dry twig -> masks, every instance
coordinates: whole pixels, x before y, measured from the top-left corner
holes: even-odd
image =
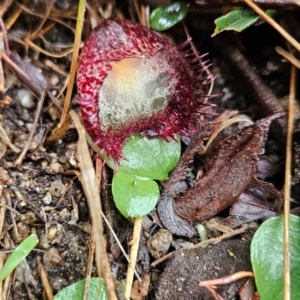
[[[85,136],[85,129],[81,124],[75,111],[71,110],[70,113],[78,133],[79,137],[77,147],[78,157],[81,173],[81,183],[85,193],[89,206],[92,223],[95,229],[96,259],[96,264],[99,277],[104,277],[106,282],[109,299],[116,300],[117,298],[115,290],[115,285],[112,276],[106,251],[105,240],[103,233],[103,226],[101,214],[102,209],[101,205],[99,192],[97,188],[96,177]]]

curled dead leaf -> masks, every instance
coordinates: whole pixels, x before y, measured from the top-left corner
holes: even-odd
[[[263,154],[269,128],[272,121],[281,117],[284,113],[277,113],[268,117],[258,121],[253,125],[242,129],[235,134],[226,138],[210,149],[210,156],[212,153],[212,158],[210,167],[202,178],[196,181],[195,185],[186,192],[174,202],[175,209],[178,215],[187,220],[192,221],[201,221],[214,216],[221,211],[233,204],[245,190],[251,181],[256,171],[256,164],[259,156]]]

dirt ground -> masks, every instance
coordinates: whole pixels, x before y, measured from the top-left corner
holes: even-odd
[[[0,262],[4,262],[7,254],[31,233],[36,233],[39,238],[39,244],[2,285],[2,299],[48,299],[40,265],[42,265],[54,295],[65,287],[86,277],[89,258],[91,227],[89,207],[79,179],[80,175],[76,150],[77,133],[72,122],[63,136],[51,143],[47,140],[59,122],[63,107],[66,88],[68,84],[77,14],[77,0],[42,1],[8,1],[0,2],[0,14],[6,27],[11,54],[6,53],[8,59],[4,58],[5,48],[1,45],[4,37],[2,33],[0,46],[3,70],[0,69],[0,123],[1,127],[0,154],[0,218],[1,240]],[[145,281],[146,289],[135,288],[134,299],[215,299],[207,290],[198,286],[199,281],[219,278],[240,271],[251,271],[250,250],[251,239],[262,219],[283,213],[281,193],[284,181],[285,147],[286,124],[280,118],[271,128],[269,137],[265,147],[267,166],[265,181],[272,183],[278,192],[278,197],[256,218],[244,213],[245,222],[230,215],[229,207],[213,218],[204,221],[208,231],[208,238],[215,238],[239,229],[243,223],[247,224],[243,232],[213,244],[191,249],[184,249],[200,242],[198,234],[191,237],[178,235],[176,231],[164,230],[166,221],[155,210],[144,218],[136,270]],[[199,1],[191,1],[190,12],[185,23],[196,49],[201,53],[207,53],[211,63],[210,72],[217,75],[212,93],[216,95],[208,100],[217,106],[213,109],[217,116],[207,117],[207,124],[219,115],[234,114],[243,115],[254,121],[280,111],[287,111],[291,64],[276,53],[275,46],[286,48],[285,40],[269,25],[261,21],[241,33],[225,32],[213,38],[214,20],[223,13],[219,1],[211,1],[209,7]],[[103,210],[126,252],[130,252],[130,242],[132,235],[132,222],[121,216],[114,205],[110,187],[113,173],[108,167],[104,167],[101,174],[101,198]],[[94,25],[109,16],[139,21],[132,1],[89,1],[82,37],[83,42]],[[126,276],[127,262],[106,224],[104,230],[109,261],[115,280],[123,280]],[[279,9],[275,18],[299,41],[299,10],[295,5],[281,6],[276,2],[269,1],[264,7]],[[296,104],[294,143],[292,194],[292,208],[296,210],[300,203],[299,186],[299,112]],[[193,176],[184,181],[190,189],[205,164],[200,155],[195,154],[189,167]],[[239,299],[237,293],[246,279],[220,287],[216,290],[226,299]],[[181,22],[165,33],[176,46],[187,40]],[[75,84],[70,107],[80,114]],[[155,8],[158,1],[136,1],[146,7]],[[47,85],[47,94],[35,89],[37,98],[29,89]],[[160,263],[153,262],[173,250],[173,255]],[[10,61],[14,62],[31,80],[26,80]],[[190,139],[183,139],[183,149],[188,147]],[[97,276],[96,267],[92,266],[92,276]],[[90,150],[94,163],[97,156]],[[166,183],[160,183],[160,187],[163,192]],[[22,157],[21,152],[26,146],[27,150]],[[5,80],[2,87],[1,74]],[[235,129],[229,129],[229,136]],[[203,122],[201,128],[207,125]]]

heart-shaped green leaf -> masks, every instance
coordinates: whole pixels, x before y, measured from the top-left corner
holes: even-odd
[[[181,2],[175,2],[167,6],[162,7],[162,6],[158,7],[151,13],[150,18],[150,24],[151,28],[157,31],[161,31],[166,30],[172,27],[184,19],[188,12],[188,8],[186,4]]]
[[[281,215],[280,217],[271,218],[263,223],[256,232],[251,243],[251,257],[252,265],[255,276],[255,280],[257,288],[262,300],[283,300],[283,282],[284,284],[283,255],[284,244],[283,235],[284,219]],[[291,299],[300,299],[300,237],[299,233],[300,223],[300,218],[294,215],[290,215],[290,239],[291,289]]]
[[[83,299],[85,284],[85,280],[82,280],[68,286],[55,295],[53,299],[56,300],[63,300],[68,299],[77,300],[81,300]],[[89,288],[89,292],[88,299],[108,300],[107,290],[106,287],[105,280],[102,278],[91,278]]]
[[[127,173],[122,171],[118,171],[113,177],[112,186],[112,190],[115,203],[118,209],[123,216],[133,218],[143,216],[148,214],[154,208],[157,203],[159,196],[159,190],[158,186],[156,182],[150,179],[140,178]]]
[[[123,149],[123,154],[126,159],[120,161],[120,165],[117,170],[129,173],[133,175],[159,180],[166,180],[169,172],[174,169],[179,159],[181,151],[181,147],[179,139],[177,141],[171,140],[167,142],[161,139],[150,139],[138,135],[134,135],[128,139]],[[111,168],[116,169],[115,165],[112,159],[108,159],[107,163]]]

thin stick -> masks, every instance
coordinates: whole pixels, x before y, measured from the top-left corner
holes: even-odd
[[[94,225],[92,225],[91,233],[90,237],[89,248],[89,252],[87,268],[84,291],[83,300],[87,300],[89,295],[89,290],[90,286],[91,276],[92,271],[94,254],[95,248],[95,234]]]
[[[296,90],[296,67],[292,65],[291,70],[290,88],[289,103],[288,126],[287,136],[286,155],[285,175],[284,196],[284,300],[288,300],[291,299],[291,294],[290,261],[290,244],[289,233],[290,211],[290,200],[291,178],[292,150],[292,137],[294,129],[294,118],[295,110],[294,106]]]
[[[222,236],[203,241],[194,245],[190,247],[185,248],[188,249],[190,249],[207,246],[207,245],[212,244],[218,243],[224,239],[232,237],[239,234],[243,233],[249,228],[247,224],[245,224],[240,228],[231,232],[222,235]],[[152,268],[153,267],[162,262],[173,255],[176,251],[173,251],[158,259],[151,263]]]
[[[5,130],[2,125],[1,123],[0,125],[0,139],[11,148],[14,152],[19,153],[22,151],[12,143],[9,138]],[[0,64],[1,66],[1,62]],[[0,92],[1,94],[1,90]]]
[[[101,205],[99,191],[97,188],[96,177],[93,164],[90,155],[85,136],[85,130],[80,121],[78,116],[75,111],[71,110],[70,113],[79,136],[77,147],[78,157],[81,173],[81,182],[85,195],[87,199],[90,211],[90,214],[95,231],[95,247],[96,245],[95,258],[99,278],[103,276],[106,282],[109,300],[117,300],[114,281],[112,275],[110,268],[106,250],[106,245],[103,233],[103,226],[101,214]]]
[[[139,246],[140,237],[142,225],[142,217],[137,217],[134,222],[133,237],[132,241],[133,243],[130,253],[130,261],[128,266],[127,273],[125,288],[125,292],[124,295],[126,300],[130,300],[130,297],[133,280],[135,267],[136,263]]]
[[[270,17],[262,10],[255,4],[250,0],[244,0],[244,2],[252,8],[256,13],[260,15],[260,17],[264,19],[267,22],[283,36],[288,42],[300,52],[300,44],[288,33],[276,22]]]
[[[66,117],[68,113],[70,101],[71,101],[71,97],[73,92],[73,87],[76,73],[78,58],[79,51],[81,40],[81,35],[84,21],[85,7],[85,0],[80,0],[78,6],[78,11],[77,18],[75,35],[74,42],[74,48],[72,58],[70,73],[70,77],[66,94],[64,106],[61,118],[58,127],[60,127],[64,124]]]
[[[46,299],[53,299],[53,293],[50,282],[49,282],[47,274],[43,265],[41,261],[41,257],[39,256],[38,255],[37,260],[38,270],[39,276],[41,279],[44,289],[46,297]]]
[[[276,52],[281,55],[292,64],[296,67],[300,69],[300,61],[292,55],[293,54],[289,52],[278,46],[276,47],[275,48]]]
[[[125,251],[116,234],[114,230],[110,224],[108,220],[102,211],[101,210],[102,217],[106,224],[108,228],[111,232],[113,236],[121,251],[129,264],[130,261],[130,259],[129,257]],[[137,277],[138,281],[141,281],[141,279],[136,269],[135,271],[135,276]]]

